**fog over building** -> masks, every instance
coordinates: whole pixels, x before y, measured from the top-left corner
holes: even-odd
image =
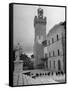
[[[14,45],[17,45],[18,42],[23,46],[24,52],[30,55],[32,52],[33,54],[33,47],[35,35],[34,24],[34,18],[37,14],[37,10],[39,7],[39,6],[24,5],[14,5],[14,12],[13,10],[14,14],[13,12],[14,19],[13,24],[14,27],[13,28],[14,30],[13,31],[14,35],[13,33],[14,41]],[[41,9],[42,8],[44,12],[43,16],[45,17],[46,15],[47,19],[46,32],[47,34],[51,28],[56,24],[60,22],[65,20],[65,8],[61,7],[63,8],[59,7],[54,7],[44,6],[40,6]]]

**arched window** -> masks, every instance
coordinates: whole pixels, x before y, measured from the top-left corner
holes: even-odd
[[[58,70],[61,70],[61,63],[59,59],[58,62]]]
[[[60,52],[58,48],[58,57],[60,54]]]
[[[53,52],[53,56],[55,56],[54,50]]]
[[[55,70],[55,61],[53,61],[54,68]]]
[[[51,67],[51,60],[50,62],[50,69]]]
[[[57,35],[57,40],[59,40],[58,33]]]

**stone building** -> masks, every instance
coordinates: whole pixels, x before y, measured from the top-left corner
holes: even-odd
[[[37,12],[38,16],[35,16],[35,18],[34,17],[35,39],[34,39],[34,57],[35,57],[35,62],[34,63],[35,68],[39,68],[39,66],[41,66],[41,65],[43,66],[43,63],[42,63],[41,58],[43,58],[44,57],[44,48],[42,44],[42,41],[44,41],[46,39],[46,17],[43,17],[43,9],[40,8],[38,8],[38,11],[37,11],[38,13]],[[40,64],[42,64],[40,65]]]
[[[44,50],[47,49],[48,65],[48,69],[52,71],[65,71],[65,64],[66,60],[65,55],[65,22],[61,22],[63,23],[60,23],[54,26],[49,32],[47,36],[47,44],[44,49]],[[44,53],[45,55],[45,52]]]

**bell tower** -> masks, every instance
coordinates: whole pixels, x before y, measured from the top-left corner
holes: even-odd
[[[39,8],[38,8],[37,12],[37,16],[35,16],[34,21],[35,34],[34,45],[34,50],[35,62],[34,61],[35,68],[38,68],[39,65],[42,64],[42,60],[40,59],[44,58],[44,48],[42,44],[42,43],[46,38],[46,17],[43,16],[43,9]]]

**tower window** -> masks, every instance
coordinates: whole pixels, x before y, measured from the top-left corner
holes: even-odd
[[[54,38],[52,38],[52,43],[54,43]]]
[[[58,48],[58,57],[60,54],[60,52]]]
[[[57,35],[57,40],[59,40],[58,33]]]

